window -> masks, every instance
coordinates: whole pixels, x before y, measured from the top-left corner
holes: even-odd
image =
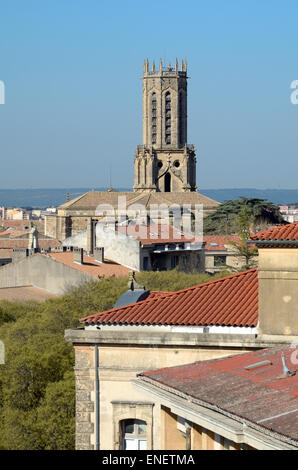
[[[178,256],[172,256],[171,259],[171,269],[175,269],[177,266],[179,262],[179,260]]]
[[[226,264],[226,256],[216,255],[218,256],[214,256],[214,266],[217,267],[225,266]]]
[[[166,173],[164,180],[164,187],[165,187],[164,191],[167,192],[171,192],[171,177],[170,173]]]
[[[167,92],[165,96],[165,143],[167,144],[171,144],[171,96],[170,92]]]
[[[121,421],[122,435],[122,446],[123,450],[147,450],[147,440],[146,435],[147,429],[147,425],[145,421],[134,419],[129,419]]]
[[[151,115],[152,122],[151,120],[152,136],[152,144],[156,144],[156,128],[157,130],[156,121],[156,93],[152,93],[151,108],[152,117]]]
[[[148,257],[144,257],[143,260],[143,268],[144,272],[146,270],[148,270]]]

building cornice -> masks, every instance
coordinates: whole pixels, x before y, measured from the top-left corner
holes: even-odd
[[[65,331],[65,337],[66,341],[71,342],[75,345],[89,345],[100,344],[109,346],[122,345],[131,345],[149,347],[177,347],[188,348],[192,347],[231,348],[239,348],[258,349],[283,345],[290,344],[294,341],[298,341],[298,337],[280,336],[276,336],[256,337],[255,335],[196,333],[188,332],[190,333],[154,332],[140,326],[138,331],[128,331],[124,325],[121,330],[110,331],[97,329],[87,329],[83,328],[73,329],[69,329]]]

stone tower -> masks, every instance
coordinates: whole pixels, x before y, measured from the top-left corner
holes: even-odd
[[[197,191],[196,180],[196,160],[194,146],[187,144],[187,65],[183,59],[179,70],[177,58],[173,68],[169,62],[168,67],[164,67],[161,60],[157,70],[153,61],[150,70],[148,58],[144,63],[143,70],[143,145],[137,147],[134,162],[134,191],[183,192]]]

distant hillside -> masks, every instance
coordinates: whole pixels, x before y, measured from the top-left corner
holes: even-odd
[[[55,189],[47,188],[45,189],[22,189],[0,190],[0,206],[10,207],[8,206],[24,207],[45,208],[51,206],[58,206],[66,202],[67,192],[69,192],[70,199],[74,199],[80,195],[92,190],[103,191],[108,188],[61,188]],[[128,191],[128,189],[121,188],[120,191]]]
[[[66,199],[67,192],[69,192],[70,200],[93,189],[99,191],[105,190],[107,188],[70,188],[50,189],[22,189],[0,190],[0,206],[7,206],[43,208],[51,206],[58,206],[64,203]],[[209,197],[219,202],[223,202],[227,200],[237,199],[242,196],[249,198],[262,198],[272,202],[278,205],[283,205],[298,202],[298,190],[268,189],[263,190],[251,188],[230,189],[205,189],[199,190],[200,193]],[[120,191],[131,191],[127,188],[116,188]]]
[[[298,190],[276,189],[264,189],[264,190],[252,188],[226,189],[205,189],[199,190],[200,193],[218,201],[219,202],[223,202],[227,200],[231,200],[238,199],[241,197],[252,198],[259,198],[266,199],[271,202],[277,205],[285,205],[298,202]]]

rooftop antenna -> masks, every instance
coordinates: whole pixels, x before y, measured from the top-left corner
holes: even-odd
[[[283,376],[279,377],[282,378],[294,376],[296,375],[296,371],[291,372],[287,366],[286,363],[284,355],[282,353],[281,360],[282,358],[283,368]]]
[[[284,375],[289,375],[290,373],[290,371],[286,365],[285,358],[283,354],[282,356],[281,359],[282,357],[283,369]]]
[[[109,186],[108,191],[112,191],[113,190],[112,185],[112,175],[111,164],[109,167]]]

